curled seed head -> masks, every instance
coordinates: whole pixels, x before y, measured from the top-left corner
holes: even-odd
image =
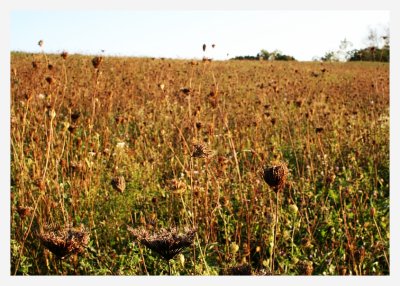
[[[283,188],[286,182],[287,177],[288,173],[288,169],[285,163],[281,162],[277,162],[265,168],[263,177],[265,181],[269,186],[273,188],[275,192],[277,192]]]
[[[97,69],[100,65],[103,60],[103,57],[102,57],[97,56],[92,59],[92,64],[95,69]]]

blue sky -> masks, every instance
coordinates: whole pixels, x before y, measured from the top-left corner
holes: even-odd
[[[44,40],[44,51],[49,52],[59,52],[65,50],[71,53],[97,54],[104,49],[108,55],[141,56],[179,58],[203,58],[202,44],[206,43],[209,47],[205,55],[217,59],[223,59],[240,55],[256,55],[262,48],[269,51],[278,50],[299,60],[310,60],[315,56],[322,56],[328,51],[338,49],[341,40],[345,38],[353,43],[353,48],[361,48],[367,45],[365,41],[369,28],[377,29],[380,34],[384,27],[389,27],[389,11],[383,11],[137,11],[107,10],[103,11],[55,10],[14,10],[11,14],[10,49],[36,52],[41,51],[37,43],[40,39]],[[211,49],[211,44],[216,44],[215,49]]]

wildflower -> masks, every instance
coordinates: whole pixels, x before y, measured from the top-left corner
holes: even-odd
[[[230,245],[230,249],[229,247],[231,253],[234,254],[238,252],[239,250],[239,245],[238,245],[234,242]]]
[[[290,204],[289,207],[289,211],[290,213],[295,215],[296,213],[297,215],[298,209],[298,208],[296,204]]]
[[[126,144],[125,142],[118,142],[116,145],[117,148],[124,148]]]
[[[48,249],[59,258],[63,259],[68,256],[75,253],[82,253],[89,242],[90,235],[82,224],[80,228],[73,228],[70,226],[65,227],[67,228],[61,229],[60,227],[48,226],[45,227],[45,231],[38,234],[39,239],[40,239],[44,246]]]

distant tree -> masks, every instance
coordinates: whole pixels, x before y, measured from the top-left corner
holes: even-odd
[[[390,58],[390,40],[389,29],[387,26],[384,30],[383,35],[379,35],[376,29],[369,29],[367,40],[367,47],[363,49],[353,50],[348,60],[351,61],[374,61],[389,62]]]
[[[369,28],[368,34],[366,39],[366,43],[368,48],[373,47],[378,47],[379,39],[378,33],[376,29]]]
[[[259,58],[265,60],[269,60],[269,59],[271,55],[271,53],[270,53],[266,50],[262,49],[257,55]]]
[[[255,56],[238,56],[232,59],[237,60],[267,60],[271,61],[273,60],[286,61],[294,61],[295,59],[294,57],[282,54],[280,51],[276,50],[272,52],[267,52],[269,51],[263,49]]]
[[[370,48],[366,48],[357,50],[353,50],[351,57],[347,60],[352,61],[372,61],[389,62],[390,58],[390,49],[388,48],[381,48],[381,49],[373,47],[368,47]]]
[[[257,56],[252,56],[249,55],[245,56],[237,56],[231,59],[234,60],[259,60],[259,57]]]
[[[384,30],[383,34],[379,34],[376,29],[370,28],[367,36],[365,42],[367,47],[362,49],[350,49],[353,45],[352,43],[345,38],[345,39],[340,42],[339,49],[336,51],[332,51],[326,52],[324,56],[319,59],[322,61],[377,61],[388,62],[390,58],[390,42],[389,29],[387,26]]]
[[[260,58],[264,58],[262,59],[273,61],[273,60],[284,61],[293,61],[296,59],[293,57],[288,55],[282,54],[282,52],[278,50],[272,51],[274,52],[269,52],[265,50],[261,50],[259,54],[258,54]]]
[[[352,51],[348,50],[353,46],[353,43],[349,41],[345,38],[346,39],[342,40],[339,46],[339,51],[337,52],[338,56],[340,59],[341,60],[347,61],[352,55]]]
[[[323,57],[321,57],[321,61],[328,62],[334,62],[338,61],[338,58],[336,52],[332,51],[329,51],[328,53],[327,51]]]

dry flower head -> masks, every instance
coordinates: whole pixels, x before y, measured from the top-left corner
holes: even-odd
[[[214,151],[209,149],[204,143],[200,143],[198,142],[193,144],[194,149],[191,156],[195,158],[209,158],[215,155],[215,153]]]
[[[265,168],[263,177],[265,181],[269,186],[273,188],[275,192],[277,192],[283,188],[286,182],[287,177],[288,173],[288,169],[285,163],[281,162],[275,162]]]
[[[124,176],[119,176],[112,179],[111,183],[114,189],[121,193],[123,193],[126,187],[126,182]]]
[[[150,234],[147,230],[142,228],[138,229],[134,229],[128,226],[128,231],[141,243],[152,250],[160,255],[164,260],[168,260],[172,259],[177,255],[181,253],[184,249],[192,245],[196,231],[196,229],[190,228],[185,228],[184,233],[179,233],[179,230],[176,228],[172,228],[168,230],[163,228],[156,233]]]
[[[82,253],[89,242],[90,235],[87,231],[83,225],[79,228],[75,228],[68,226],[62,229],[60,227],[52,226],[45,226],[45,230],[38,234],[39,239],[40,239],[44,246],[59,258],[62,259],[72,254],[77,253]]]

